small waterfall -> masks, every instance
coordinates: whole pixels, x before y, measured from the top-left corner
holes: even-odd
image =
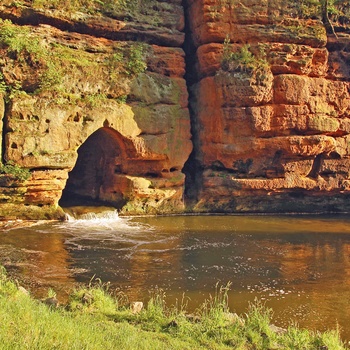
[[[102,206],[73,206],[64,208],[66,215],[66,221],[72,222],[80,220],[81,221],[88,221],[107,220],[114,221],[119,219],[118,213],[116,209],[112,207]]]
[[[108,211],[96,212],[86,212],[88,213],[77,214],[73,212],[73,215],[69,213],[66,213],[66,215],[67,221],[71,222],[82,221],[87,221],[95,223],[102,222],[111,221],[115,221],[120,220],[117,210],[106,210]]]
[[[67,228],[68,225],[71,229],[77,228],[76,229],[80,228],[89,231],[97,231],[100,229],[106,228],[111,230],[123,228],[127,227],[132,225],[128,225],[129,218],[120,218],[118,215],[118,211],[114,208],[97,206],[99,207],[85,206],[77,206],[73,207],[65,208],[65,220],[64,224]]]
[[[106,231],[113,232],[113,235],[126,232],[133,233],[137,231],[149,231],[152,229],[147,225],[134,222],[131,217],[119,217],[118,212],[115,208],[102,206],[77,206],[75,207],[64,208],[66,213],[66,219],[60,226],[64,229],[69,229],[70,232],[76,234],[80,237],[83,235],[86,236],[106,234]]]

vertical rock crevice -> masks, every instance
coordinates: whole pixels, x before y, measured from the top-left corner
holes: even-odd
[[[190,5],[188,0],[183,0],[182,5],[184,9],[185,22],[185,26],[184,30],[185,34],[185,39],[183,47],[185,54],[185,60],[186,70],[185,77],[189,98],[189,107],[191,131],[193,148],[189,157],[184,166],[183,171],[185,174],[185,201],[188,211],[195,204],[198,199],[197,196],[199,188],[201,184],[201,177],[200,164],[197,159],[197,153],[199,148],[197,131],[198,125],[195,117],[194,104],[194,96],[192,90],[192,86],[197,82],[196,61],[196,47],[193,41],[193,38],[190,26],[190,17],[188,11]]]

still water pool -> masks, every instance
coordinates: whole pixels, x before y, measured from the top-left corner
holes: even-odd
[[[39,223],[27,227],[4,229],[0,233],[0,263],[6,267],[12,276],[16,277],[38,297],[43,297],[51,286],[63,300],[72,288],[82,282],[88,282],[94,276],[125,292],[131,301],[148,300],[151,292],[159,287],[166,292],[168,305],[174,303],[185,295],[189,310],[193,310],[215,291],[215,284],[225,285],[232,282],[229,298],[231,310],[242,314],[256,297],[274,310],[274,324],[283,327],[296,323],[304,328],[322,330],[335,329],[339,324],[343,340],[350,340],[350,244],[350,216],[189,216],[130,218],[119,218],[114,211],[65,222]]]

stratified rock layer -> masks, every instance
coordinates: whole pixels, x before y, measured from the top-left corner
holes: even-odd
[[[315,20],[302,20],[293,18],[292,2],[251,0],[219,2],[211,0],[189,1],[188,12],[196,54],[196,78],[191,88],[193,98],[191,102],[194,113],[194,134],[195,150],[192,163],[196,165],[196,192],[191,190],[195,211],[233,212],[328,212],[349,210],[349,154],[350,80],[348,55],[344,50],[349,43],[349,37],[343,36],[333,40],[333,48],[327,45],[327,36],[322,23]],[[238,53],[232,63],[224,61],[228,51]],[[253,57],[253,64],[247,60]]]
[[[0,6],[0,113],[1,121],[0,218],[52,219],[65,216],[60,206],[88,203],[111,204],[122,214],[156,214],[185,212],[320,212],[349,211],[350,77],[349,28],[338,31],[338,37],[328,35],[320,20],[301,18],[297,0],[172,0],[128,1],[111,4],[104,9],[105,2],[95,2],[92,9],[63,8],[70,2],[55,5],[45,2],[3,0]],[[24,169],[30,170],[30,178],[24,179]]]
[[[65,205],[88,203],[105,203],[116,207],[123,214],[151,214],[183,211],[184,175],[181,171],[192,149],[187,87],[183,77],[185,73],[185,54],[181,48],[184,38],[183,28],[184,16],[182,7],[177,3],[168,4],[159,2],[152,11],[130,22],[105,17],[36,9],[29,7],[0,6],[1,17],[26,25],[19,27],[3,21],[0,30],[19,33],[19,37],[26,35],[39,47],[39,54],[30,46],[14,55],[11,43],[0,47],[2,56],[1,69],[3,80],[9,86],[6,102],[1,97],[0,112],[4,120],[3,145],[3,160],[31,170],[31,177],[25,181],[20,181],[12,174],[1,174],[0,217],[57,218],[63,215],[58,203]],[[45,58],[40,57],[40,47],[46,48]],[[143,44],[134,42],[141,39]],[[154,23],[156,16],[160,22]]]

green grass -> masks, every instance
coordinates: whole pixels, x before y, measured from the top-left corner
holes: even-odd
[[[340,340],[337,330],[321,333],[299,329],[293,326],[281,333],[277,333],[270,328],[270,319],[272,311],[259,302],[252,303],[244,316],[239,316],[229,312],[227,293],[229,285],[223,287],[217,286],[214,294],[192,315],[187,315],[184,303],[176,306],[167,307],[164,294],[161,290],[153,294],[143,311],[133,314],[125,295],[109,293],[107,286],[98,281],[87,286],[73,291],[66,306],[48,306],[44,303],[32,298],[8,278],[4,269],[0,267],[0,349],[70,349],[104,349],[148,349],[152,350],[161,349],[239,349],[243,350],[256,349],[327,349],[331,350],[346,349]],[[48,297],[55,298],[55,292],[49,289]]]

